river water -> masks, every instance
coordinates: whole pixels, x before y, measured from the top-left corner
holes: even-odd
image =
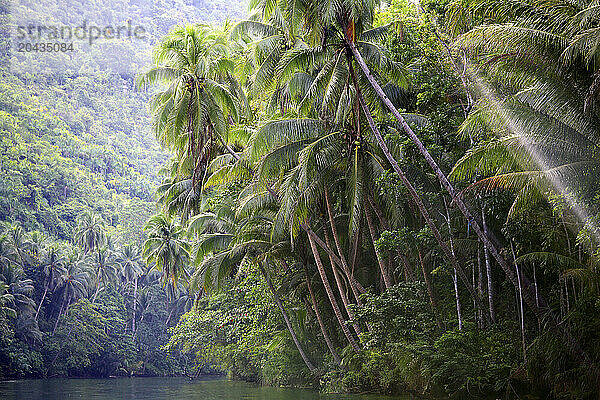
[[[323,395],[311,390],[264,387],[242,382],[208,378],[191,381],[186,378],[118,378],[114,379],[71,379],[25,380],[0,382],[0,400],[54,400],[73,399],[96,400],[159,400],[168,399],[183,400],[317,400],[407,400],[408,397],[395,398],[373,395]]]

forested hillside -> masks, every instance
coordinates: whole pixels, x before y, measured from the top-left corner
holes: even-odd
[[[163,180],[159,172],[170,156],[160,148],[153,134],[147,109],[149,94],[134,90],[134,73],[116,74],[91,53],[83,54],[85,70],[72,70],[67,64],[61,73],[41,73],[34,58],[26,58],[27,72],[21,74],[5,53],[2,57],[0,92],[1,149],[0,154],[0,293],[2,305],[0,344],[0,377],[144,375],[183,374],[186,358],[168,360],[161,348],[168,340],[168,329],[191,304],[186,288],[165,288],[158,273],[147,266],[140,255],[146,236],[144,226],[157,209],[155,192]],[[84,21],[108,24],[130,17],[145,24],[152,36],[137,49],[133,43],[125,43],[117,50],[126,59],[149,59],[152,43],[176,24],[189,21],[211,23],[224,20],[226,15],[240,18],[244,4],[229,5],[216,3],[150,2],[103,2],[59,4],[21,1],[3,5],[3,25],[17,6],[20,14],[50,25],[69,20],[75,25]],[[3,49],[9,37],[2,37]]]
[[[2,216],[0,243],[0,376],[83,376],[223,373],[232,378],[279,386],[307,386],[329,393],[413,394],[434,398],[549,398],[596,399],[600,391],[600,312],[598,147],[600,135],[597,8],[596,2],[459,0],[412,2],[281,0],[251,2],[251,12],[225,24],[197,24],[199,5],[170,2],[123,5],[155,30],[152,62],[132,74],[108,74],[92,55],[86,69],[58,76],[12,75],[6,69],[2,89]],[[137,50],[128,42],[122,54]]]

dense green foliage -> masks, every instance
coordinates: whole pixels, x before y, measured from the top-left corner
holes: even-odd
[[[3,152],[7,197],[1,205],[6,226],[0,242],[2,325],[7,327],[0,339],[3,375],[89,375],[218,371],[235,378],[275,385],[312,386],[328,392],[375,392],[482,398],[597,398],[599,391],[600,332],[598,190],[595,177],[600,130],[598,108],[598,5],[593,2],[507,2],[476,0],[413,2],[280,0],[252,2],[248,19],[218,28],[192,23],[172,28],[155,46],[152,65],[137,77],[136,88],[150,91],[149,109],[157,141],[173,157],[166,161],[142,134],[145,121],[136,117],[145,94],[132,92],[126,79],[126,100],[101,90],[114,76],[62,78],[49,103],[21,93],[22,77],[5,84]],[[107,119],[108,105],[124,111],[124,101],[139,108]],[[44,243],[37,228],[63,242]],[[43,92],[47,82],[30,83]],[[149,201],[155,189],[158,209]]]
[[[227,52],[223,46],[223,33],[192,26],[171,33],[157,48],[154,69],[141,77],[140,84],[163,82],[164,91],[152,101],[156,135],[176,156],[161,196],[162,216],[176,235],[191,268],[170,268],[173,280],[185,280],[203,296],[195,308],[181,319],[167,348],[194,354],[198,366],[210,365],[235,377],[273,384],[317,385],[330,392],[403,392],[463,396],[520,396],[593,397],[597,390],[597,328],[595,182],[581,177],[594,169],[592,149],[596,133],[593,96],[572,93],[570,113],[560,113],[554,78],[565,61],[545,47],[569,42],[510,33],[514,24],[545,26],[538,17],[555,6],[532,2],[526,15],[502,15],[503,4],[491,2],[426,3],[421,8],[399,1],[379,9],[360,2],[279,1],[274,3],[256,3],[250,17],[231,28]],[[558,70],[538,71],[527,64],[529,55],[553,58]],[[596,90],[590,80],[594,66],[578,63],[582,90]],[[506,23],[505,33],[487,41],[485,24]],[[191,39],[196,47],[175,58],[168,53]],[[383,89],[365,78],[363,60]],[[446,171],[459,189],[468,188],[457,195],[442,171]],[[580,37],[564,25],[555,25],[576,39]],[[547,90],[539,100],[530,96],[534,90]],[[589,140],[588,144],[578,142],[576,129]],[[215,59],[213,64],[197,60],[198,55]],[[566,148],[556,148],[558,133]],[[429,175],[434,162],[442,168]],[[518,44],[525,55],[510,50]],[[269,319],[262,313],[271,306]]]

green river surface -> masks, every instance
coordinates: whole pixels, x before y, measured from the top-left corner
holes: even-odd
[[[54,400],[71,399],[102,400],[133,399],[138,400],[163,399],[186,400],[215,400],[230,399],[253,400],[406,400],[410,397],[390,397],[374,395],[325,395],[311,390],[267,387],[242,382],[211,378],[201,378],[192,381],[186,378],[116,378],[112,379],[45,379],[6,381],[0,382],[0,400]]]

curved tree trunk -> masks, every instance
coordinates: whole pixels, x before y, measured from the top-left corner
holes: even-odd
[[[489,311],[491,322],[494,323],[496,322],[494,302],[494,298],[493,281],[492,276],[491,263],[489,257],[489,253],[487,247],[484,242],[484,256],[486,269],[487,283],[488,295]],[[485,213],[482,207],[481,216],[482,214],[482,222],[484,233],[488,235]]]
[[[310,371],[313,372],[315,368],[308,358],[298,339],[287,314],[283,305],[280,299],[270,278],[262,265],[258,262],[258,266],[270,289],[270,290],[283,317],[287,328],[303,360]]]
[[[479,297],[470,283],[466,274],[442,238],[441,234],[438,229],[423,202],[421,198],[412,184],[401,169],[389,150],[378,129],[360,91],[354,72],[353,68],[350,63],[351,74],[355,81],[355,85],[360,104],[372,130],[383,152],[409,193],[431,231],[446,257],[457,271],[459,276],[473,298],[481,308],[483,303],[480,297]]]
[[[48,291],[48,284],[46,284],[45,287],[43,295],[40,301],[35,315],[34,320],[37,321],[38,315],[39,313],[46,296]]]
[[[134,293],[132,303],[132,331],[133,335],[135,335],[136,329],[136,305],[137,295],[138,283],[138,279],[137,275],[134,279]]]
[[[501,254],[496,246],[484,232],[481,227],[447,178],[423,144],[387,96],[381,87],[372,75],[360,53],[351,39],[347,37],[346,43],[367,79],[379,97],[400,123],[406,133],[417,147],[455,203],[478,236],[504,271],[506,275],[515,287],[520,286],[515,272]],[[530,281],[526,276],[522,275],[521,279],[523,286],[523,296],[526,303],[540,321],[550,313],[549,321],[553,330],[562,336],[574,356],[585,363],[590,369],[591,377],[600,382],[600,371],[589,356],[581,347],[568,330],[559,325],[556,315],[551,311],[544,299],[538,296],[539,306],[535,300],[535,292]],[[390,154],[381,135],[376,134],[378,141],[388,160],[396,168],[397,163]]]
[[[311,281],[306,264],[302,264],[304,265],[305,274],[312,305],[314,309],[316,318],[320,327],[323,336],[329,350],[333,357],[336,364],[341,365],[341,359],[336,350],[327,332],[326,328],[322,319],[321,313],[319,309],[317,304],[315,295],[312,286]]]
[[[340,275],[337,271],[335,264],[332,258],[330,256],[330,262],[336,283],[343,304],[349,318],[352,322],[353,329],[354,329],[357,335],[360,335],[362,332],[357,322],[356,322],[353,314],[349,307],[349,303],[348,298],[341,279]],[[324,224],[325,237],[327,246],[331,247],[330,242],[329,235],[326,228],[326,224]]]
[[[315,261],[322,281],[339,324],[350,345],[358,352],[360,349],[344,320],[336,299],[330,285],[317,248],[313,238],[309,232],[308,237]]]
[[[343,270],[350,284],[351,289],[358,305],[362,306],[358,291],[355,284],[353,282],[353,277],[351,273],[346,260],[340,244],[339,237],[333,214],[328,191],[327,187],[324,188],[327,211],[335,245],[341,260]],[[350,318],[354,318],[351,315]],[[332,264],[333,267],[333,261]]]
[[[370,234],[372,241],[373,246],[378,263],[385,288],[387,290],[392,286],[388,272],[384,261],[380,253],[375,244],[377,239],[377,235],[372,219],[370,208],[369,206],[365,206],[365,213]]]
[[[457,272],[454,267],[452,277],[455,296],[456,307],[458,322],[458,327],[461,331],[463,326],[462,316],[462,312],[459,293],[458,288],[457,276]],[[451,252],[454,257],[456,257],[455,253],[453,240],[452,229],[450,219],[450,215],[449,211],[445,197],[443,197],[444,206],[446,211],[447,224],[448,228],[450,247]]]

